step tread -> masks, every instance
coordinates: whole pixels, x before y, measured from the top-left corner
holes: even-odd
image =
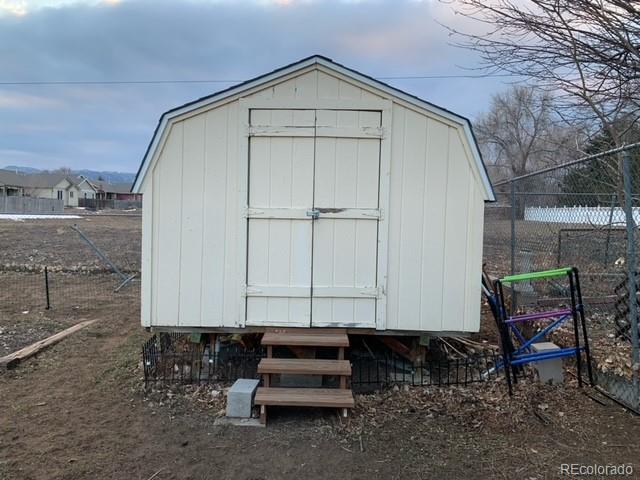
[[[289,346],[306,346],[329,347],[349,347],[349,339],[345,331],[338,331],[324,332],[321,330],[315,331],[310,329],[308,330],[283,330],[268,331],[264,333],[261,343],[264,345]]]
[[[339,375],[346,376],[351,376],[351,366],[349,361],[345,360],[304,359],[266,358],[262,358],[258,366],[258,373],[265,373],[278,374],[282,373],[293,374]]]
[[[254,402],[258,405],[304,406],[321,407],[352,408],[355,403],[351,389],[307,388],[270,388],[260,387],[257,390]]]

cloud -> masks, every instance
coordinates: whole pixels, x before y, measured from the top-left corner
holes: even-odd
[[[27,12],[27,5],[25,1],[9,0],[0,0],[0,14],[8,14],[18,16],[24,16]]]
[[[0,10],[8,5],[25,7],[27,14],[0,16],[0,81],[78,81],[202,79],[247,79],[317,52],[373,76],[465,73],[455,65],[474,66],[478,62],[472,53],[448,46],[448,34],[435,19],[459,22],[446,4],[428,1],[293,1],[259,0],[242,2],[193,0],[183,1],[163,0],[81,1],[49,0],[20,2],[0,0]],[[136,170],[160,114],[167,109],[231,85],[214,83],[208,84],[33,86],[11,87],[0,91],[0,132],[14,132],[10,135],[0,134],[0,166],[7,162],[1,151],[31,151],[39,163],[48,158],[75,167]],[[468,116],[486,106],[489,93],[503,87],[495,78],[475,81],[461,80],[393,81],[398,87]],[[101,146],[89,149],[77,148],[80,144]],[[47,132],[55,124],[62,132]],[[31,126],[17,130],[16,125]]]
[[[36,95],[0,90],[0,110],[7,109],[56,109],[64,107],[64,102],[59,99],[45,96]]]

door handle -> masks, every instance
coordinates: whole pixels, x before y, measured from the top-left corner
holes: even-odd
[[[314,210],[308,210],[306,211],[306,215],[311,217],[313,220],[318,219],[320,215],[320,211],[316,209],[312,209]]]

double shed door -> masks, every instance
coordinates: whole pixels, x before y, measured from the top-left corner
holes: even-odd
[[[362,110],[250,109],[246,307],[246,325],[334,326],[375,327],[378,296],[378,245],[380,214],[380,164],[382,129],[382,112]]]

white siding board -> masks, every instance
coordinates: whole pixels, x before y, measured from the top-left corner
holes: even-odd
[[[152,245],[151,278],[152,285],[151,298],[152,303],[149,310],[151,315],[151,325],[156,325],[158,321],[158,295],[163,294],[159,289],[159,263],[161,259],[160,254],[159,229],[160,221],[159,213],[160,203],[159,195],[160,177],[159,173],[160,169],[156,163],[151,174],[152,184],[152,194],[155,199],[151,208],[153,221],[152,230]],[[143,276],[146,274],[143,272]]]
[[[317,89],[317,95],[319,99],[338,99],[340,90],[340,80],[332,75],[329,75],[321,71],[318,71],[317,76],[317,80],[318,84]]]
[[[420,328],[420,298],[423,262],[422,254],[423,212],[425,189],[424,181],[426,165],[426,118],[408,110],[406,117],[403,141],[405,155],[402,175],[402,208],[397,214],[401,216],[401,241],[400,264],[401,273],[399,288],[399,321],[404,329],[411,329],[416,330]],[[392,215],[396,214],[395,210]]]
[[[246,251],[246,245],[239,245],[239,229],[246,229],[246,223],[240,221],[240,209],[245,207],[238,199],[242,183],[246,183],[246,178],[240,179],[238,173],[239,139],[240,109],[237,101],[228,105],[227,120],[227,130],[226,181],[227,185],[226,208],[224,279],[223,326],[242,326],[244,321],[240,312],[239,307],[242,300],[238,279],[238,254],[244,255]]]
[[[157,164],[158,174],[158,193],[155,197],[158,205],[158,215],[156,219],[158,223],[157,240],[158,250],[157,287],[159,293],[156,298],[156,308],[154,325],[179,325],[179,310],[181,234],[180,230],[182,206],[182,195],[179,187],[182,183],[182,163],[183,123],[178,123],[171,129],[162,156],[162,160]]]
[[[228,117],[228,107],[224,106],[206,113],[204,144],[205,148],[204,169],[203,173],[204,189],[203,202],[200,206],[203,218],[203,243],[201,277],[201,297],[200,301],[202,316],[201,326],[224,326],[224,300],[226,287],[224,279],[225,275],[225,259],[228,246],[226,241],[228,197],[227,165],[228,145],[227,139],[229,126]]]
[[[401,223],[402,218],[399,214],[403,208],[402,185],[405,159],[404,148],[404,131],[406,120],[406,109],[394,104],[393,109],[393,114],[391,154],[392,160],[391,165],[389,211],[389,238],[387,304],[387,329],[400,329],[399,316],[400,311],[399,300],[400,278],[401,274],[400,261],[402,236]]]
[[[478,184],[472,182],[472,193],[469,198],[470,226],[470,231],[467,244],[466,293],[464,327],[464,331],[478,331],[480,327],[481,285],[481,275],[477,272],[480,272],[482,268],[483,229],[484,225],[484,201],[482,192]]]
[[[466,282],[467,238],[469,228],[468,211],[469,188],[471,180],[462,148],[454,131],[449,130],[449,151],[446,200],[445,225],[445,235],[443,288],[443,329],[455,331],[462,331],[464,326],[465,304],[464,306]]]
[[[424,181],[425,185],[425,194],[423,200],[422,238],[421,301],[421,329],[438,331],[442,328],[442,298],[443,294],[442,281],[445,267],[443,257],[445,246],[445,218],[448,158],[448,126],[439,122],[429,119],[427,125],[427,144],[425,161],[426,165]]]
[[[184,326],[201,325],[201,289],[203,245],[203,207],[205,188],[204,178],[205,152],[205,116],[197,116],[183,122],[182,183],[177,183],[181,192],[181,217],[180,230],[181,234],[180,249],[180,300],[179,325]]]
[[[145,186],[142,210],[142,246],[141,267],[142,271],[141,280],[141,317],[142,325],[146,327],[151,326],[152,313],[151,311],[153,299],[152,294],[154,282],[153,280],[155,269],[153,265],[154,258],[153,237],[153,197],[154,189],[153,176],[153,171],[147,181]]]

